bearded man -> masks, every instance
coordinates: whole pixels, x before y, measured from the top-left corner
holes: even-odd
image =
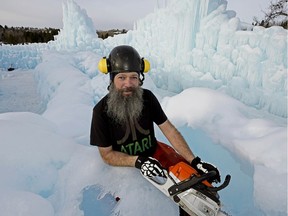
[[[90,144],[98,147],[101,156],[104,162],[110,165],[117,166],[128,166],[135,167],[141,170],[142,174],[152,177],[160,173],[164,169],[166,169],[180,161],[184,161],[192,166],[200,173],[216,170],[218,174],[211,181],[220,181],[220,175],[217,168],[207,163],[202,162],[199,157],[195,157],[184,139],[180,133],[168,119],[159,102],[152,92],[141,87],[143,83],[144,77],[143,73],[149,70],[149,62],[140,56],[136,50],[130,46],[123,45],[115,47],[110,53],[109,57],[101,59],[99,63],[99,70],[104,73],[110,73],[110,78],[109,93],[98,102],[94,108],[91,126],[90,140]],[[157,141],[154,130],[154,123],[157,125],[176,151],[174,156],[164,156],[161,149],[170,147]],[[151,167],[154,169],[147,169],[147,165]]]

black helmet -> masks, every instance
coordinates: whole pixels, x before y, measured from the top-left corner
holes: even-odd
[[[143,71],[142,68],[143,68],[140,56],[139,54],[133,47],[125,45],[121,45],[114,48],[110,53],[108,59],[109,57],[110,67],[110,72],[114,73],[123,72],[138,72],[138,73]]]

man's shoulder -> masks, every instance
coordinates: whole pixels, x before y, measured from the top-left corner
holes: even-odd
[[[149,96],[154,95],[150,90],[143,88],[143,95],[145,96]]]
[[[105,95],[101,100],[100,98],[100,102],[99,100],[95,106],[94,106],[93,110],[105,109],[106,105],[107,105],[107,101],[108,95]]]

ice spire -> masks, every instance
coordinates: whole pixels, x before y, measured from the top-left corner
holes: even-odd
[[[97,38],[96,30],[93,23],[92,19],[87,15],[86,10],[82,9],[76,4],[74,0],[68,0],[62,4],[63,10],[63,29],[61,29],[59,34],[55,38],[55,42],[52,44],[55,44],[57,49],[73,50],[76,49],[78,50],[82,48],[87,50],[87,46],[95,45],[95,41]]]

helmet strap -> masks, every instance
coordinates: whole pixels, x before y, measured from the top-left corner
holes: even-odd
[[[140,72],[139,76],[140,80],[140,86],[142,86],[145,79],[145,76],[143,72]],[[142,75],[142,78],[140,78],[140,75]]]

